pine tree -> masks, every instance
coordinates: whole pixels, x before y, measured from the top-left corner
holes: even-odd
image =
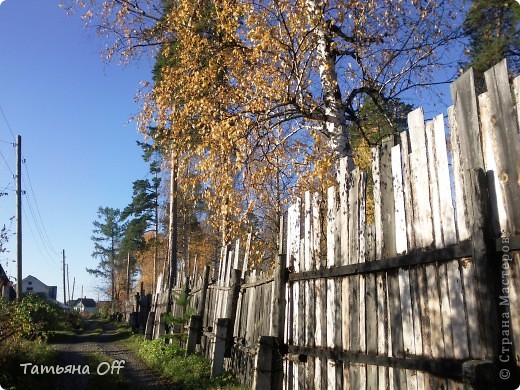
[[[94,249],[92,256],[99,259],[99,266],[95,269],[86,268],[87,272],[108,282],[109,286],[108,294],[113,304],[117,299],[118,295],[117,286],[117,277],[125,273],[124,266],[119,256],[121,244],[125,228],[121,223],[120,218],[121,213],[119,209],[115,209],[108,207],[100,207],[97,214],[99,219],[93,222],[94,226],[92,240],[94,243]]]
[[[475,0],[468,11],[463,25],[465,34],[469,37],[469,46],[466,51],[467,61],[461,64],[464,70],[473,67],[479,90],[483,90],[483,73],[506,57],[510,71],[517,75],[520,70],[520,4],[515,0]]]

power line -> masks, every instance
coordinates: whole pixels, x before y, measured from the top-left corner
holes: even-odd
[[[26,208],[22,207],[26,219],[28,223],[29,229],[34,239],[39,252],[46,261],[50,263],[48,260],[49,258],[55,265],[59,265],[54,259],[52,252],[58,254],[51,242],[44,223],[41,214],[30,177],[29,170],[24,158],[23,161],[27,175],[22,176],[23,183],[30,189],[30,198],[27,192],[23,191],[23,195],[25,195],[27,206],[29,210],[29,213],[26,212]],[[16,138],[14,133],[3,109],[0,104],[0,110],[11,135],[15,141],[14,144],[11,142],[0,140],[1,143],[12,144],[16,147]],[[0,155],[4,161],[9,171],[13,177],[17,176],[13,172],[3,153],[0,150]],[[32,219],[32,222],[38,234],[35,233],[31,225],[29,215]],[[37,235],[38,236],[45,252],[43,251],[38,241]],[[31,201],[31,197],[35,207],[33,208]],[[27,183],[25,180],[25,176],[27,176]]]
[[[9,171],[14,178],[15,174],[14,175],[13,171],[9,165],[6,158],[5,158],[4,154],[0,151],[0,156],[1,156]]]
[[[27,220],[27,225],[34,239],[34,241],[38,250],[46,262],[52,265],[50,261],[49,263],[49,257],[54,264],[59,266],[59,265],[52,257],[49,253],[45,254],[42,250],[32,227],[26,211],[26,207],[22,207],[23,212],[25,216],[26,222]],[[29,210],[30,210],[32,215],[32,210],[29,206]],[[34,220],[34,215],[33,217],[33,222]],[[40,233],[40,237],[41,239],[41,235]]]
[[[12,136],[14,141],[16,142],[16,138],[7,119],[5,114],[1,105],[0,106],[0,110],[5,121],[10,132]]]
[[[27,164],[27,163],[24,159],[25,163],[24,164],[27,175],[29,186],[32,196],[36,209],[37,214],[43,231],[44,235],[51,250],[53,252],[57,255],[60,254],[55,249],[52,244],[42,219],[40,211],[38,205],[37,199],[35,195],[30,176]]]

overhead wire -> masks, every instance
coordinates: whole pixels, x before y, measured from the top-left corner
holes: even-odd
[[[26,170],[29,187],[35,206],[36,210],[44,236],[50,249],[55,255],[59,255],[58,251],[54,248],[52,244],[44,224],[43,221],[38,204],[37,199],[35,195],[30,176],[26,160],[24,163],[25,170]]]
[[[0,110],[7,126],[11,134],[14,141],[16,141],[16,138],[9,123],[1,105],[0,106]]]
[[[33,236],[38,250],[45,260],[50,263],[49,258],[54,265],[59,265],[54,258],[58,253],[53,246],[42,218],[30,177],[29,170],[25,160],[22,155],[22,159],[27,175],[22,175],[22,181],[25,187],[29,187],[30,193],[23,191],[27,202],[22,203],[22,209],[28,224],[29,229]],[[16,138],[3,109],[0,104],[0,111],[15,143],[0,140],[0,142],[14,145],[16,148]],[[16,177],[3,153],[0,150],[0,154],[13,178]],[[35,233],[31,225],[29,216],[31,218],[35,228],[37,230],[38,236]],[[46,255],[38,242],[38,237],[46,253]],[[35,212],[31,203],[31,196],[34,203]],[[26,212],[25,204],[29,208],[29,213]],[[27,181],[25,180],[25,176],[27,176]],[[54,252],[54,256],[51,252]],[[11,182],[8,187],[12,184]]]
[[[51,265],[53,265],[49,260],[45,254],[42,250],[31,225],[30,220],[27,214],[25,207],[22,206],[22,212],[25,216],[26,222],[27,220],[27,225],[34,239],[34,241],[38,250],[42,256],[45,261]],[[54,265],[59,267],[59,264],[54,260],[50,257],[51,261],[55,264]],[[31,211],[30,207],[29,208]]]

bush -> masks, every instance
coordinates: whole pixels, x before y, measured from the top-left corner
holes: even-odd
[[[35,365],[44,365],[48,366],[55,365],[57,356],[55,351],[49,348],[46,343],[43,343],[21,339],[15,339],[0,344],[0,386],[6,389],[14,388],[19,389],[33,389],[37,388],[43,390],[49,389],[50,390],[54,388],[53,383],[54,379],[51,374],[35,375],[23,375],[23,370],[20,365],[29,362]]]
[[[0,341],[10,338],[18,339],[23,338],[30,340],[40,339],[45,340],[55,331],[67,329],[72,326],[79,324],[73,316],[73,314],[68,314],[56,304],[49,302],[45,299],[35,294],[28,294],[20,300],[9,302],[0,299]]]

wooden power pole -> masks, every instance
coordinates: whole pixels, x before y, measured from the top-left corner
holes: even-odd
[[[70,291],[70,286],[69,269],[69,264],[67,264],[67,276],[66,274],[67,280],[67,294],[68,298],[67,301],[69,301],[71,300]]]
[[[22,299],[22,209],[21,166],[22,161],[21,150],[21,137],[19,134],[17,137],[17,157],[16,180],[16,201],[17,209],[16,213],[17,225],[17,276],[16,293],[17,299]]]
[[[65,305],[67,304],[66,300],[66,286],[65,267],[65,250],[63,250],[62,253],[63,274],[63,300]]]

